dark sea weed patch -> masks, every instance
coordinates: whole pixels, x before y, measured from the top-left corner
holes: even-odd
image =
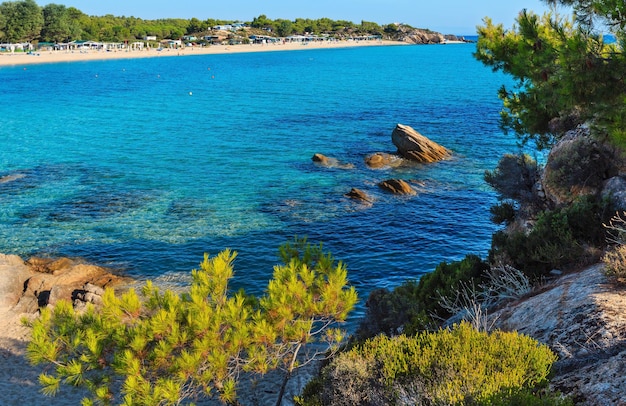
[[[0,172],[0,188],[0,195],[14,195],[28,192],[33,189],[58,182],[62,182],[72,176],[76,169],[74,165],[55,164],[57,165],[42,165],[31,168],[19,169],[4,173]]]
[[[49,208],[46,216],[47,220],[55,222],[65,222],[78,221],[86,219],[102,219],[122,214],[132,210],[140,209],[153,200],[153,197],[148,193],[140,191],[124,191],[102,190],[94,189],[70,196],[59,201],[54,202]]]

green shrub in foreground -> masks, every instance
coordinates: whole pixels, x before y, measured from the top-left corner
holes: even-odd
[[[301,405],[421,405],[506,404],[507,400],[517,399],[519,404],[531,404],[528,398],[534,396],[529,390],[546,385],[551,366],[558,358],[548,347],[527,336],[512,332],[497,331],[492,333],[479,332],[464,322],[448,330],[442,330],[432,333],[424,332],[412,337],[402,335],[391,338],[382,335],[367,341],[338,356],[322,370],[320,379],[314,382],[315,391],[308,390],[299,401]],[[537,404],[559,404],[546,402]]]
[[[275,266],[265,294],[254,301],[241,292],[232,295],[228,285],[234,274],[233,262],[237,254],[227,249],[213,258],[206,255],[199,269],[192,271],[192,284],[186,292],[179,294],[169,290],[162,291],[148,280],[140,295],[132,289],[118,297],[110,288],[105,291],[102,307],[98,309],[90,305],[84,313],[77,312],[69,302],[60,301],[54,309],[42,308],[41,317],[32,322],[32,339],[27,348],[27,356],[32,363],[47,365],[40,378],[44,394],[54,395],[65,385],[84,387],[90,391],[90,397],[83,400],[83,405],[176,405],[196,400],[216,399],[229,404],[237,404],[237,390],[245,373],[260,374],[277,369],[283,372],[283,383],[277,402],[282,399],[284,387],[294,369],[316,357],[318,352],[335,351],[344,334],[338,327],[358,301],[356,290],[348,285],[346,266],[322,250],[322,246],[313,246],[298,238],[294,244],[284,244],[280,251],[284,264]],[[309,353],[307,344],[318,343]]]

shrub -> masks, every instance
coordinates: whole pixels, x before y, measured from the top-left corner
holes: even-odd
[[[450,263],[443,262],[439,264],[433,272],[423,275],[419,281],[408,281],[397,287],[392,291],[381,289],[372,292],[366,303],[367,307],[366,314],[356,334],[357,338],[369,338],[381,333],[393,335],[403,332],[410,335],[422,330],[436,328],[439,323],[433,321],[433,317],[438,321],[446,319],[452,315],[449,311],[443,308],[439,303],[440,297],[454,297],[461,283],[468,283],[474,279],[479,280],[484,273],[490,266],[478,256],[469,254],[463,260]]]
[[[491,217],[491,221],[496,224],[503,224],[508,225],[512,223],[515,218],[516,212],[514,204],[510,201],[506,201],[499,204],[495,205],[490,208]]]
[[[587,195],[578,199],[569,206],[552,210],[546,210],[540,213],[531,231],[527,234],[520,231],[507,232],[503,231],[496,232],[492,237],[492,246],[490,252],[490,262],[495,263],[501,262],[508,263],[521,270],[527,275],[543,275],[555,268],[569,267],[587,262],[585,248],[589,246],[600,247],[604,246],[604,231],[602,227],[603,219],[608,211],[608,203]]]
[[[300,405],[366,405],[499,404],[496,399],[503,399],[515,393],[545,386],[551,366],[557,358],[547,346],[540,344],[532,338],[513,332],[496,331],[490,334],[476,331],[467,323],[461,323],[451,329],[428,333],[424,332],[412,337],[403,335],[394,337],[379,336],[369,340],[339,355],[322,370],[320,381],[315,384],[318,391],[304,396],[300,400]]]
[[[539,178],[539,169],[536,161],[526,154],[514,155],[516,154],[505,154],[500,160],[495,170],[485,172],[484,179],[499,194],[501,199],[507,199],[519,202],[532,202],[534,199],[534,186]]]
[[[605,266],[605,274],[610,277],[621,283],[626,283],[626,245],[618,245],[606,252],[602,259]]]

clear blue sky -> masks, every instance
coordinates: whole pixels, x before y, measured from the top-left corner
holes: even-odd
[[[524,8],[540,13],[548,9],[541,0],[425,0],[420,1],[412,0],[273,0],[269,1],[251,0],[219,1],[191,0],[36,0],[42,6],[51,3],[62,4],[75,7],[89,15],[99,15],[112,14],[118,16],[133,16],[145,19],[153,19],[170,17],[185,18],[197,17],[202,20],[210,18],[229,20],[251,21],[254,17],[264,14],[271,19],[282,18],[292,20],[299,17],[316,19],[326,17],[336,20],[346,20],[358,23],[362,20],[385,24],[396,22],[403,22],[419,28],[427,28],[447,34],[472,34],[485,16],[491,17],[494,22],[502,23],[507,27],[511,27],[518,12]]]

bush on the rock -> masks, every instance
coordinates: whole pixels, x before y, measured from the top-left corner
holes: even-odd
[[[338,356],[322,370],[321,376],[299,399],[300,405],[369,405],[502,404],[516,393],[524,390],[528,396],[533,396],[529,390],[545,386],[551,366],[557,357],[548,347],[527,336],[512,332],[497,331],[490,333],[479,332],[466,323],[462,323],[449,330],[442,330],[432,333],[424,332],[412,337],[403,335],[391,338],[382,335],[358,345]]]

